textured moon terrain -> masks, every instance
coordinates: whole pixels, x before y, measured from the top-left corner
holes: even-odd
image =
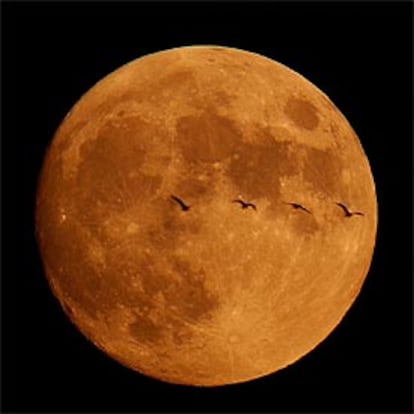
[[[306,79],[283,65],[258,54],[226,47],[196,46],[173,49],[147,55],[122,66],[92,87],[76,104],[61,123],[47,151],[39,181],[36,210],[36,234],[48,282],[68,317],[89,340],[118,362],[141,373],[167,382],[201,386],[216,386],[252,380],[287,367],[312,350],[333,331],[357,297],[369,269],[376,239],[377,211],[375,188],[367,157],[353,129],[329,98]]]

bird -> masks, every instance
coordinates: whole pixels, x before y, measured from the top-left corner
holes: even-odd
[[[252,203],[246,202],[240,199],[236,199],[231,201],[234,203],[239,203],[241,205],[242,209],[248,209],[246,208],[250,207],[255,210],[257,210],[255,205]]]
[[[350,217],[354,215],[358,215],[362,216],[365,215],[361,212],[351,212],[343,203],[337,202],[336,203],[337,205],[342,208],[345,214],[345,217]]]
[[[309,214],[312,214],[311,211],[310,211],[304,207],[300,204],[292,202],[286,202],[284,203],[291,206],[295,209],[301,210]]]
[[[183,211],[188,211],[190,208],[190,206],[186,205],[179,197],[172,195],[171,194],[170,198],[179,204]]]

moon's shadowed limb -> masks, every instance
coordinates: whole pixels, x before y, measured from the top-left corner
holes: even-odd
[[[364,280],[372,256],[377,222],[375,190],[368,162],[354,131],[332,102],[312,84],[284,66],[256,54],[228,48],[186,47],[145,56],[113,72],[84,95],[62,122],[46,156],[39,183],[36,214],[37,235],[48,281],[69,317],[87,337],[116,360],[144,374],[170,382],[208,386],[247,381],[282,369],[312,350],[335,328],[355,299]],[[364,212],[363,220],[344,220],[336,200],[343,200]]]

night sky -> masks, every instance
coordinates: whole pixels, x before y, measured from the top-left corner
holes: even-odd
[[[287,412],[338,411],[412,411],[412,244],[412,156],[412,6],[410,2],[246,3],[242,2],[180,3],[21,3],[2,3],[2,168],[2,222],[2,402],[4,411],[48,412],[111,411],[119,412],[190,411],[282,411]],[[50,291],[44,276],[34,236],[34,201],[37,179],[45,150],[60,122],[75,102],[96,82],[119,66],[145,54],[169,48],[195,44],[214,44],[245,49],[275,59],[300,73],[326,93],[347,118],[358,135],[370,162],[376,186],[379,209],[379,227],[372,265],[360,295],[338,328],[311,353],[292,366],[273,375],[248,383],[217,388],[197,388],[166,384],[140,375],[112,360],[87,341],[68,320]]]

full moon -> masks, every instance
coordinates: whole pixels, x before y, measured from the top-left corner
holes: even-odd
[[[367,157],[353,128],[329,98],[308,80],[282,64],[255,53],[232,48],[206,45],[177,48],[150,54],[130,62],[106,76],[81,97],[61,123],[47,151],[39,180],[36,209],[36,234],[47,280],[68,317],[90,341],[112,358],[135,371],[166,382],[200,386],[216,386],[249,381],[281,370],[310,352],[334,330],[356,298],[369,270],[376,238],[377,208],[374,182]]]

